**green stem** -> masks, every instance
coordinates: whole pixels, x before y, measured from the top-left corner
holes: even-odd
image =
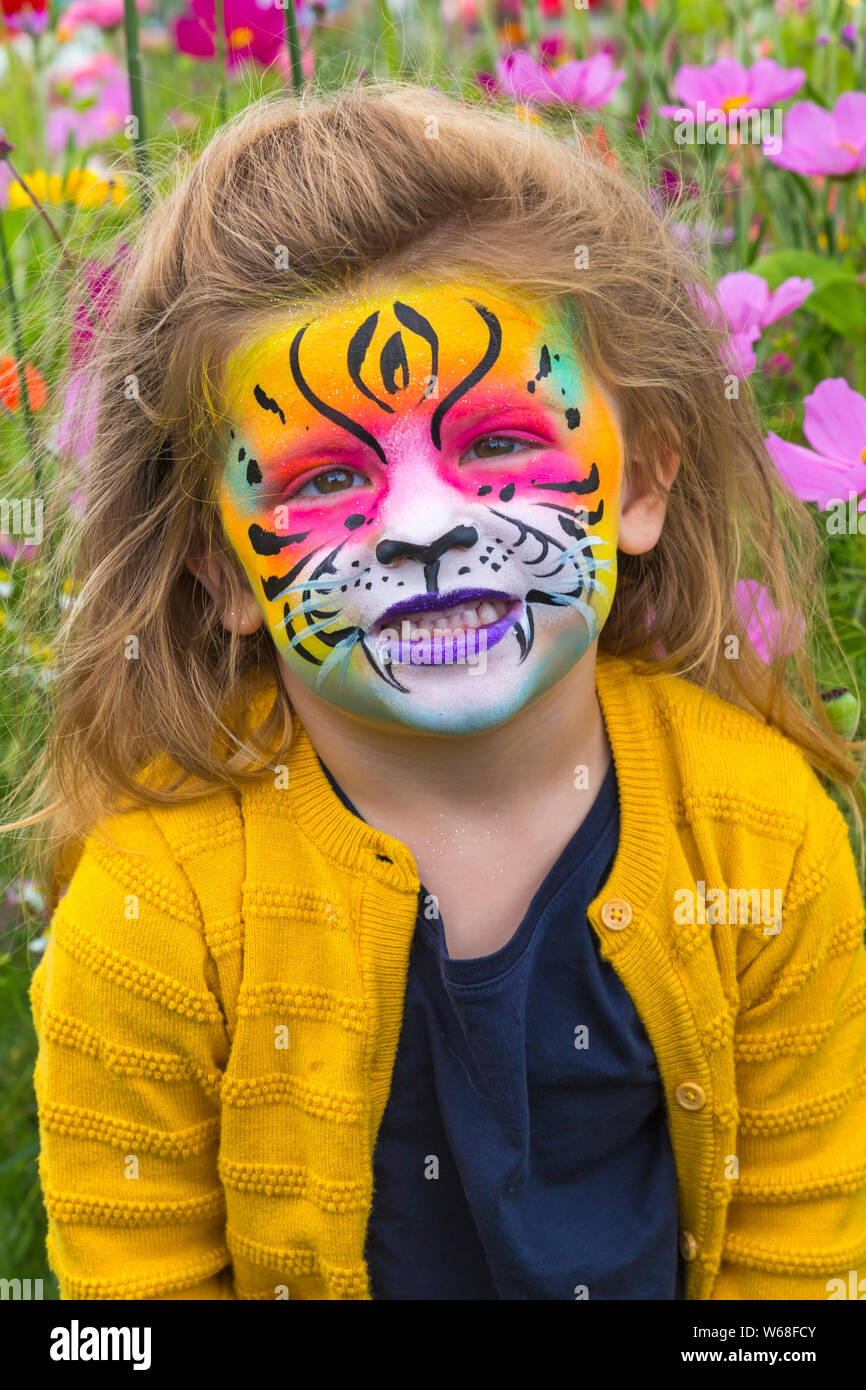
[[[41,488],[41,481],[37,442],[26,379],[23,336],[17,298],[15,293],[13,275],[4,228],[2,212],[0,212],[0,260],[2,264],[6,295],[11,321],[20,399],[25,423],[25,429],[31,454],[35,490],[38,494]]]
[[[296,0],[284,0],[285,8],[285,27],[288,53],[291,67],[292,81],[292,87],[295,95],[300,95],[304,85],[301,48],[297,23],[296,6]]]
[[[227,53],[224,16],[224,0],[215,0],[215,59],[217,67],[217,112],[219,125],[225,122],[227,111],[226,74]]]
[[[62,259],[67,268],[75,270],[66,248],[62,236],[44,207],[7,155],[6,162],[14,178],[22,188],[47,226],[52,237],[60,248]]]
[[[490,10],[491,4],[495,5],[495,0],[479,0],[478,15],[480,25],[489,49],[489,60],[490,70],[494,69],[496,61],[500,55],[499,44],[497,38],[495,25],[491,17]]]
[[[527,48],[537,57],[540,34],[540,27],[537,6],[537,0],[524,0],[524,11],[526,19],[527,41]]]
[[[576,58],[580,59],[584,57],[587,42],[589,35],[588,21],[589,12],[588,7],[581,8],[574,4],[574,0],[564,0],[568,18],[566,27],[570,32]]]
[[[395,77],[399,76],[399,61],[397,45],[396,30],[388,9],[387,0],[375,0],[381,26],[381,33],[389,77]]]
[[[47,126],[46,115],[46,100],[43,55],[41,44],[41,35],[35,33],[32,37],[33,51],[33,70],[32,75],[35,105],[36,109],[34,114],[38,132],[40,159],[41,163],[47,163],[46,130]]]
[[[143,212],[150,203],[149,181],[149,165],[146,143],[145,108],[142,70],[139,41],[138,15],[135,0],[124,0],[124,28],[126,51],[126,60],[133,117],[135,122],[134,137],[134,152],[136,167],[140,178],[139,191],[139,202]]]
[[[752,203],[751,179],[753,175],[749,157],[749,147],[740,145],[740,167],[741,175],[739,193],[737,200],[736,215],[738,267],[744,269],[748,261],[749,247],[749,233],[751,225]]]

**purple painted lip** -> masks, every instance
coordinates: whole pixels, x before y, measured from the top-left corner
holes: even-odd
[[[488,589],[471,588],[463,588],[441,593],[437,592],[421,594],[411,598],[399,601],[387,609],[374,625],[374,631],[378,631],[387,626],[390,621],[410,613],[439,612],[466,603],[475,603],[490,599],[513,603],[516,598],[507,592]]]
[[[475,629],[440,630],[428,636],[405,640],[402,632],[394,641],[389,637],[387,641],[387,654],[394,663],[427,666],[448,665],[472,661],[499,643],[519,619],[523,605],[520,599],[503,592],[484,589],[461,589],[442,594],[428,594],[399,602],[387,610],[374,629],[380,637],[392,626],[410,613],[437,612],[466,603],[495,599],[509,604],[508,612],[495,622]]]

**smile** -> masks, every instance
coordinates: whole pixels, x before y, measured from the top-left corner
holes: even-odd
[[[500,591],[473,589],[420,595],[397,603],[387,610],[374,625],[371,634],[393,663],[419,665],[444,665],[464,662],[494,647],[518,621],[523,607],[521,599]]]

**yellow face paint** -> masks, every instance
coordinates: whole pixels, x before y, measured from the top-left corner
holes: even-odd
[[[606,395],[580,362],[567,322],[547,306],[532,306],[501,286],[400,280],[273,323],[236,351],[229,365],[230,431],[219,493],[222,520],[291,675],[346,710],[432,730],[469,732],[500,723],[561,678],[593,642],[610,609],[616,576],[616,534],[623,459],[619,429]]]

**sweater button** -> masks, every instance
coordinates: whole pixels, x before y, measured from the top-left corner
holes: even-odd
[[[702,1108],[706,1102],[706,1094],[702,1087],[696,1083],[686,1082],[678,1086],[675,1093],[676,1100],[681,1107],[687,1110],[696,1111]]]
[[[601,910],[602,920],[606,926],[613,930],[620,930],[628,926],[632,919],[632,911],[629,904],[625,901],[620,899],[611,899],[604,904]]]
[[[697,1241],[693,1234],[689,1230],[684,1230],[680,1233],[679,1244],[680,1252],[684,1261],[691,1262],[695,1257],[697,1253]]]

